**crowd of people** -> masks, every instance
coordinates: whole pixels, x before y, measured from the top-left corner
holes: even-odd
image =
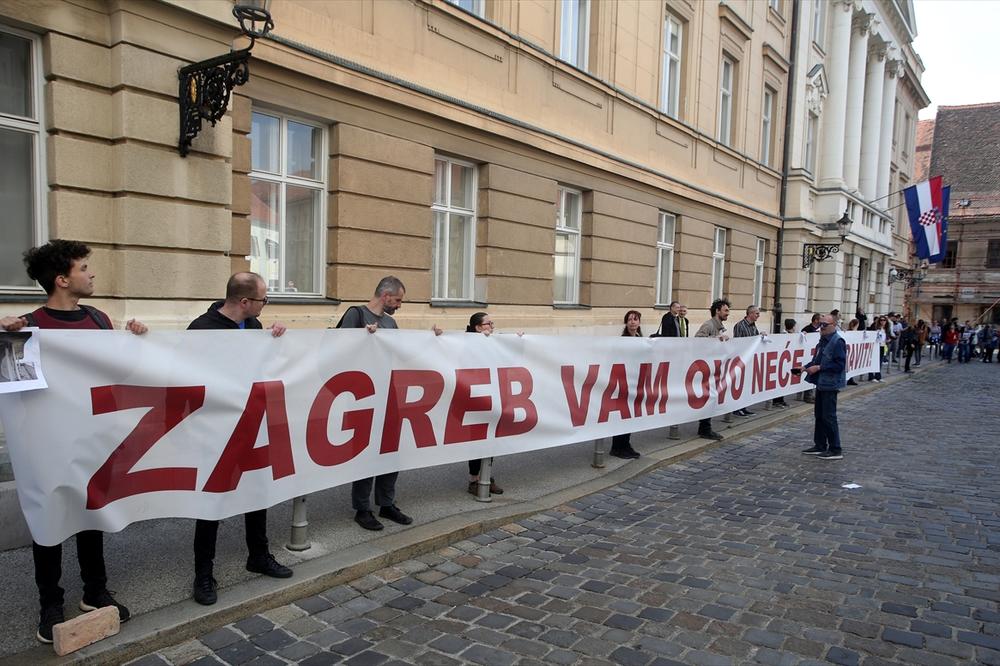
[[[81,242],[55,239],[24,254],[28,277],[40,283],[47,295],[46,304],[25,315],[0,317],[0,330],[15,331],[27,326],[51,329],[113,329],[113,323],[106,313],[79,301],[94,295],[94,275],[87,263],[91,250]],[[957,320],[927,323],[922,320],[910,325],[894,312],[868,320],[860,308],[845,330],[867,329],[876,332],[883,363],[903,355],[908,373],[912,361],[919,366],[926,347],[950,363],[956,350],[959,364],[977,356],[990,363],[999,338],[993,326],[958,325]],[[842,322],[838,310],[826,315],[815,314],[800,332],[822,334],[813,359],[793,370],[814,386],[805,399],[815,403],[816,423],[814,446],[802,452],[833,461],[842,457],[836,414],[836,396],[846,382],[846,347],[840,333]],[[262,330],[259,318],[268,301],[266,282],[256,273],[242,272],[229,277],[224,297],[189,324],[188,329]],[[369,530],[382,530],[382,518],[407,526],[414,521],[395,504],[397,471],[353,482],[351,500],[357,525]],[[128,621],[131,612],[108,592],[101,531],[88,530],[75,535],[84,593],[79,606],[85,613],[108,605],[117,608],[121,622]],[[51,644],[54,625],[64,621],[64,590],[60,587],[62,547],[33,544],[32,549],[41,610],[37,639]],[[388,275],[379,282],[369,303],[346,309],[337,328],[397,329],[393,316],[405,299],[405,287],[399,279]],[[710,305],[710,318],[692,333],[686,306],[674,301],[651,337],[697,337],[730,340],[726,325],[732,304],[719,298]],[[196,520],[193,537],[194,572],[193,597],[199,604],[210,605],[217,602],[217,583],[213,575],[218,521]],[[291,578],[293,571],[276,560],[268,548],[266,508],[244,514],[248,571],[276,578]],[[762,334],[756,325],[761,308],[751,304],[733,328],[733,337],[750,337]],[[490,336],[494,330],[494,321],[488,312],[477,312],[471,316],[466,332]],[[641,455],[632,447],[629,433],[613,437],[610,455],[629,460]],[[630,310],[624,315],[622,337],[643,337],[640,311]],[[477,494],[483,462],[479,460],[469,461],[468,493]],[[713,430],[711,417],[699,421],[698,436],[715,440],[724,438]],[[124,327],[135,335],[144,335],[148,327],[133,318]],[[278,321],[267,328],[274,337],[282,336],[287,328]],[[796,333],[797,321],[784,319],[783,332]],[[488,482],[490,494],[504,493],[491,475]],[[740,417],[753,415],[747,408],[733,412]],[[783,397],[772,401],[777,407],[787,407]],[[870,380],[881,381],[881,373],[872,373]]]

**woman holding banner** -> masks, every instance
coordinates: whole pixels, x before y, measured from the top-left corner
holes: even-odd
[[[476,312],[470,318],[469,324],[466,329],[466,333],[478,333],[489,336],[494,332],[494,323],[491,316],[485,312]],[[468,492],[473,495],[477,495],[478,491],[478,485],[482,463],[481,459],[468,460],[469,474]],[[504,490],[496,484],[495,480],[491,475],[489,494],[503,494]],[[492,468],[492,458],[491,460],[491,470]]]
[[[629,433],[613,436],[612,445],[608,455],[620,458],[627,459],[635,459],[640,457],[640,454],[631,447]],[[625,314],[624,321],[624,326],[621,336],[626,337],[643,337],[640,326],[641,320],[641,313],[635,310],[630,310]]]

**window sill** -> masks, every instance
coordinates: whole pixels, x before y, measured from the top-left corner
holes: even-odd
[[[268,301],[270,304],[291,305],[338,305],[342,303],[340,299],[317,296],[306,296],[300,297],[284,294],[280,295],[268,295]]]
[[[435,299],[429,302],[429,307],[454,308],[477,308],[484,309],[488,307],[488,303],[475,301]]]
[[[591,306],[587,305],[575,304],[570,304],[553,304],[552,306],[554,310],[591,310]]]
[[[669,311],[670,307],[669,305],[654,305],[653,308],[654,310]]]
[[[0,303],[45,303],[47,300],[47,295],[43,292],[8,293],[0,293]]]

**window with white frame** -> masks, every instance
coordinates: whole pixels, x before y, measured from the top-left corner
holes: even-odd
[[[477,191],[475,166],[470,163],[439,156],[435,158],[435,195],[432,207],[434,219],[432,272],[433,278],[432,299],[472,300],[474,295],[475,232]]]
[[[485,0],[446,0],[449,2],[467,11],[480,17],[485,17],[484,6]]]
[[[768,0],[768,4],[769,8],[777,13],[781,14],[781,0]]]
[[[719,133],[718,140],[723,144],[729,146],[732,142],[732,124],[733,96],[735,72],[735,61],[725,56],[722,59],[720,77],[719,110]]]
[[[763,99],[761,137],[761,162],[765,165],[770,166],[772,157],[773,118],[775,95],[777,94],[769,87],[765,86],[764,90]]]
[[[590,0],[561,0],[559,58],[585,71],[588,67],[590,7]]]
[[[24,251],[46,240],[45,219],[44,137],[41,113],[39,42],[36,36],[0,26],[0,157],[0,208],[3,212],[0,222],[3,240],[0,244],[0,289],[22,290],[36,288],[35,284],[25,273],[21,258]]]
[[[817,139],[818,127],[818,116],[809,112],[807,121],[804,163],[805,168],[812,174],[816,173]]]
[[[664,21],[661,84],[661,110],[674,119],[679,117],[680,86],[681,72],[683,27],[681,22],[668,13]]]
[[[657,246],[657,268],[656,305],[669,305],[672,300],[672,281],[674,250],[674,244],[676,229],[676,215],[660,210]]]
[[[825,16],[827,0],[813,0],[812,6],[813,18],[811,32],[811,39],[819,48],[824,48],[825,28]]]
[[[726,242],[727,230],[723,228],[716,227],[714,234],[714,245],[712,258],[712,301],[723,297],[723,292],[725,265]]]
[[[764,274],[766,251],[766,240],[757,238],[756,241],[756,249],[754,267],[754,278],[753,303],[761,307],[763,298]]]
[[[555,252],[554,257],[554,304],[579,304],[579,275],[582,220],[582,192],[566,188],[560,187],[557,196]]]
[[[272,111],[254,111],[252,115],[251,136],[251,254],[248,258],[252,269],[264,278],[272,294],[299,295],[323,295],[326,180],[326,132],[322,126]]]

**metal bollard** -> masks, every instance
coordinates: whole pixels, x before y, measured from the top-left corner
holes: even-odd
[[[673,426],[669,426],[668,434],[668,438],[672,440],[676,440],[680,439],[679,426],[675,425],[671,425]]]
[[[481,464],[477,489],[477,493],[475,497],[476,501],[488,503],[492,501],[490,490],[492,474],[492,458],[486,458],[481,460]]]
[[[311,548],[311,543],[308,538],[308,524],[306,502],[306,496],[298,497],[293,500],[293,511],[290,534],[290,539],[285,548],[291,551],[303,551]]]
[[[605,462],[604,458],[605,456],[603,444],[604,440],[600,439],[596,439],[594,442],[594,450],[592,463],[592,467],[597,468],[605,468]]]

